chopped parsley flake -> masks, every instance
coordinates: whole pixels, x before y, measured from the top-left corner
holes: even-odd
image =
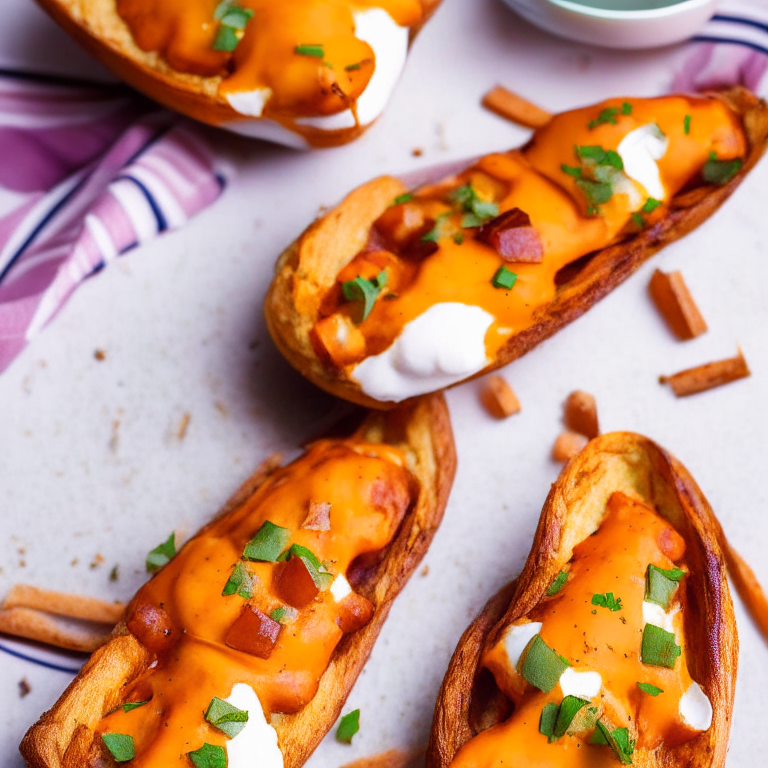
[[[561,570],[556,576],[545,592],[548,597],[553,596],[560,592],[567,580],[568,576],[567,572]]]
[[[371,279],[367,279],[359,276],[353,280],[344,282],[342,285],[343,296],[349,301],[357,301],[362,302],[362,310],[361,323],[369,316],[382,289],[388,283],[388,273],[383,269],[378,275]]]
[[[350,744],[354,735],[359,731],[359,724],[360,710],[356,709],[342,717],[336,732],[336,739],[340,742]]]
[[[617,123],[616,117],[619,113],[619,108],[615,107],[611,107],[601,110],[601,111],[595,120],[591,120],[588,124],[589,129],[591,130],[603,124],[611,124],[616,125]]]
[[[158,546],[149,553],[146,558],[146,570],[151,573],[157,571],[165,565],[176,555],[175,538],[175,533],[172,533],[167,540]]]
[[[604,594],[594,594],[591,601],[592,605],[604,607],[613,612],[618,611],[622,609],[621,598],[614,598],[614,595],[611,591]]]

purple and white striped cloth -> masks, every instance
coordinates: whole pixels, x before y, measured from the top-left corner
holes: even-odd
[[[214,155],[192,124],[156,107],[122,86],[96,84],[0,69],[0,374],[28,343],[48,323],[80,283],[116,257],[170,229],[176,228],[217,199],[226,185]],[[768,7],[723,3],[718,13],[684,49],[684,59],[671,89],[690,92],[739,83],[768,97]]]

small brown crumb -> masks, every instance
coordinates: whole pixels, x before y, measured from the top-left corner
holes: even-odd
[[[331,504],[327,502],[322,502],[311,500],[309,506],[309,510],[302,526],[303,529],[318,531],[328,531],[331,529],[330,518]]]
[[[733,358],[718,361],[687,369],[670,376],[660,376],[658,381],[662,384],[668,383],[677,397],[683,397],[695,394],[750,376],[751,374],[746,361],[740,349],[738,355]]]
[[[501,375],[491,375],[486,381],[480,393],[480,398],[483,405],[490,414],[498,419],[502,419],[517,413],[521,410],[520,402],[511,387]]]
[[[594,396],[578,389],[569,395],[564,405],[564,423],[567,429],[591,439],[599,435],[599,427],[596,402]]]
[[[90,567],[91,569],[95,569],[99,567],[103,563],[105,559],[103,555],[97,553],[93,561],[91,562]]]
[[[71,562],[70,565],[74,567],[75,566],[78,564],[79,560],[76,556]]]
[[[96,349],[94,352],[94,358],[98,361],[104,361],[106,358],[106,354],[104,350],[100,349]]]
[[[119,568],[116,563],[111,570],[109,576],[109,581],[114,582],[118,581],[119,577]]]
[[[429,565],[425,565],[422,569],[420,573],[420,574],[423,578],[429,574]]]
[[[583,435],[568,431],[563,431],[557,438],[554,444],[552,452],[552,459],[559,463],[565,463],[583,449],[588,444],[588,439]]]
[[[30,685],[26,678],[22,678],[18,683],[19,691],[19,696],[22,698],[26,697],[32,690]]]
[[[191,419],[191,415],[187,412],[185,412],[182,417],[177,432],[177,438],[182,441],[185,438],[189,424]]]
[[[417,157],[421,157],[423,154],[423,149],[421,148],[414,148],[412,151],[412,156]]]
[[[109,442],[109,447],[110,451],[114,453],[117,452],[119,445],[119,438],[120,420],[118,419],[113,420],[111,436]]]
[[[486,108],[505,119],[522,126],[530,128],[540,128],[550,122],[552,114],[501,86],[497,86],[484,95],[481,103]]]
[[[657,269],[654,273],[649,284],[649,292],[657,308],[663,317],[671,331],[681,340],[686,340],[694,338],[706,332],[707,325],[688,289],[680,272],[676,271],[667,274]]]

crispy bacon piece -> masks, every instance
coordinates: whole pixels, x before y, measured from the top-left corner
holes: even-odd
[[[327,502],[322,502],[311,500],[309,506],[309,511],[302,525],[303,529],[318,531],[328,531],[331,529],[330,518],[331,504]]]
[[[225,644],[229,647],[263,659],[269,658],[275,646],[281,625],[256,608],[250,605],[245,605],[239,616],[232,625],[225,636]]]
[[[339,602],[339,616],[336,620],[343,633],[351,633],[361,628],[370,621],[374,610],[373,605],[367,598],[354,592],[352,592]]]
[[[152,652],[159,653],[169,650],[179,641],[181,634],[168,613],[161,607],[148,603],[141,603],[130,606],[126,624],[129,631],[145,646]]]
[[[298,556],[293,556],[290,560],[283,564],[276,575],[276,590],[281,599],[288,604],[296,608],[301,608],[309,604],[318,595],[319,590],[303,561]]]
[[[483,405],[493,417],[502,419],[517,413],[521,410],[521,405],[510,385],[499,375],[492,375],[486,381],[481,391],[480,398]]]
[[[672,332],[681,340],[686,340],[694,338],[706,332],[708,328],[706,323],[690,293],[680,271],[665,273],[657,269],[654,273],[649,284],[649,292],[656,306]]]
[[[588,439],[583,435],[574,432],[564,431],[557,438],[554,444],[552,452],[552,459],[559,463],[565,463],[583,449],[588,444]]]
[[[552,114],[501,86],[497,86],[483,96],[482,104],[485,108],[514,123],[529,128],[540,128],[550,122]]]
[[[668,383],[677,397],[682,397],[695,394],[750,376],[751,372],[740,349],[737,357],[710,363],[684,370],[670,376],[661,376],[659,380],[662,384]]]
[[[479,228],[476,238],[495,249],[505,261],[512,262],[539,263],[543,260],[543,246],[538,232],[531,224],[528,214],[517,207],[502,213]]]
[[[594,396],[586,392],[578,390],[571,393],[566,400],[564,407],[564,423],[567,429],[591,439],[598,436],[600,432],[599,427],[596,402]]]

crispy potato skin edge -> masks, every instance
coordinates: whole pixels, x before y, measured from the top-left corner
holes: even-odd
[[[750,146],[747,161],[734,179],[722,187],[706,187],[706,194],[680,195],[674,199],[668,215],[639,234],[597,252],[581,272],[558,290],[554,300],[536,311],[533,326],[509,338],[491,365],[464,381],[484,375],[513,361],[580,316],[637,270],[644,262],[664,247],[687,234],[712,215],[734,191],[763,154],[768,144],[768,105],[741,86],[714,94],[742,118]],[[318,281],[316,232],[324,230],[324,240],[332,242],[335,236],[344,247],[327,249],[327,259],[337,272],[354,257],[347,246],[352,236],[348,223],[351,217],[356,227],[370,227],[398,192],[385,199],[381,190],[387,176],[361,186],[309,227],[279,258],[275,278],[266,298],[264,310],[269,330],[276,345],[288,362],[313,383],[332,394],[369,408],[390,409],[396,403],[377,401],[363,393],[358,384],[341,372],[330,371],[317,356],[308,340],[308,334],[316,318],[312,306],[296,306],[295,297],[310,283],[313,289],[330,287],[325,273]],[[359,197],[364,191],[371,200],[369,217],[364,223],[350,214],[360,207]]]
[[[455,473],[456,456],[447,406],[442,395],[430,395],[389,413],[370,413],[357,433],[368,439],[405,445],[410,470],[419,482],[419,493],[376,569],[366,577],[359,590],[374,603],[374,616],[365,627],[344,637],[337,647],[312,701],[296,714],[282,716],[275,725],[286,768],[300,768],[336,720],[351,688],[368,658],[393,602],[423,557],[441,521]],[[121,623],[116,629],[111,640],[95,653],[51,710],[45,713],[24,737],[19,749],[30,768],[96,768],[100,763],[92,761],[96,734],[95,728],[102,716],[121,702],[123,688],[146,669],[155,659]],[[276,467],[274,462],[266,471],[260,471],[240,488],[220,514],[225,514],[249,496]]]
[[[482,653],[509,623],[527,614],[541,599],[560,567],[570,559],[574,545],[585,538],[598,526],[609,495],[619,489],[653,506],[680,532],[687,544],[687,558],[691,573],[687,587],[688,608],[685,627],[691,675],[701,684],[713,704],[714,714],[712,728],[677,748],[661,747],[654,752],[638,749],[635,753],[636,765],[664,768],[719,768],[724,767],[732,716],[738,656],[738,637],[721,546],[719,525],[708,503],[690,474],[677,460],[645,436],[620,431],[598,437],[568,463],[552,487],[543,508],[531,551],[520,576],[493,597],[462,636],[449,666],[438,697],[427,755],[427,768],[448,768],[460,748],[475,735],[470,723],[469,711]]]

